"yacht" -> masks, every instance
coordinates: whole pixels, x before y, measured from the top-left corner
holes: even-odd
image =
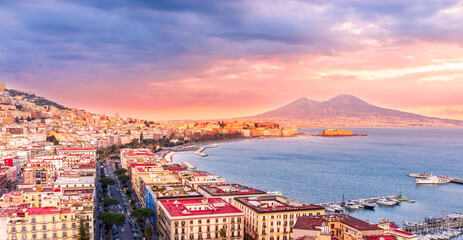
[[[393,206],[397,204],[397,202],[396,201],[392,201],[385,198],[380,198],[377,202],[377,204],[387,206]]]
[[[336,212],[343,212],[344,209],[340,206],[336,204],[334,204],[329,207],[333,208]]]
[[[371,210],[375,208],[375,205],[372,204],[368,202],[364,201],[363,202],[359,202],[359,204],[363,206],[365,209],[369,209]]]
[[[352,202],[346,202],[345,205],[346,208],[350,210],[358,210],[360,206]]]
[[[443,178],[439,178],[438,176],[430,175],[430,176],[424,179],[416,179],[416,183],[419,184],[442,184],[449,183],[450,181],[450,180]]]

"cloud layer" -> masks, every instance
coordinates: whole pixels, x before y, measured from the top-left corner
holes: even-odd
[[[402,109],[429,115],[463,119],[461,93],[463,82],[463,2],[454,0],[430,1],[363,1],[359,0],[323,1],[244,0],[230,1],[201,0],[181,1],[102,0],[62,1],[53,0],[31,1],[0,1],[0,79],[10,86],[33,91],[67,105],[107,113],[119,113],[153,119],[214,118],[250,115],[279,106],[300,97],[306,97],[323,100],[342,93],[350,93],[378,105]]]

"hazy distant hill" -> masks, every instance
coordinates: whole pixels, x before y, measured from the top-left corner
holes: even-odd
[[[330,126],[334,127],[339,126],[435,126],[463,126],[463,121],[435,118],[374,106],[352,95],[339,95],[327,101],[318,101],[301,98],[291,103],[280,108],[247,118],[252,119],[280,121],[290,122],[300,127],[307,126]]]

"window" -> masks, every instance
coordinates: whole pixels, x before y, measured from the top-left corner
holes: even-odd
[[[45,233],[43,233],[43,238],[41,239],[47,239],[47,234]]]
[[[27,230],[26,231],[26,226],[22,226],[21,232],[22,230],[22,232],[26,232]]]
[[[16,233],[16,227],[12,227],[11,230],[12,233]]]
[[[63,232],[62,235],[65,239],[67,236],[67,232]]]
[[[35,232],[36,230],[36,226],[32,226],[32,231]]]

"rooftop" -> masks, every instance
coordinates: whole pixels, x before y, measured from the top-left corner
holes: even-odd
[[[340,214],[341,219],[340,222],[351,227],[361,231],[381,230],[384,230],[376,225],[373,225],[369,223],[351,216],[346,214]]]
[[[294,211],[313,210],[323,210],[324,208],[320,206],[303,202],[296,200],[283,197],[279,196],[260,196],[256,197],[241,197],[234,199],[259,213],[278,212]]]
[[[299,217],[294,227],[293,226],[294,229],[311,230],[321,230],[320,227],[321,227],[323,222],[325,222],[324,218],[321,216],[302,216],[300,217]]]
[[[56,185],[71,184],[95,184],[95,178],[93,177],[59,177],[55,182]]]
[[[73,213],[76,211],[70,210],[62,210],[58,208],[52,207],[44,207],[40,208],[30,208],[25,211],[30,215],[35,215],[54,214],[58,214],[69,213]]]
[[[265,196],[266,192],[258,190],[244,186],[237,184],[224,184],[222,185],[213,186],[211,185],[205,185],[199,186],[199,188],[211,195],[214,196],[218,197],[225,196],[230,196],[251,195],[256,195],[261,194]]]
[[[154,186],[150,189],[156,194],[157,199],[169,198],[174,197],[202,197],[202,195],[195,191],[192,187],[185,185],[173,185],[169,186]]]
[[[171,217],[201,216],[208,215],[231,214],[243,214],[240,210],[220,198],[200,198],[198,199],[190,199],[168,200],[160,200],[159,202],[160,206],[164,208],[168,212]]]

